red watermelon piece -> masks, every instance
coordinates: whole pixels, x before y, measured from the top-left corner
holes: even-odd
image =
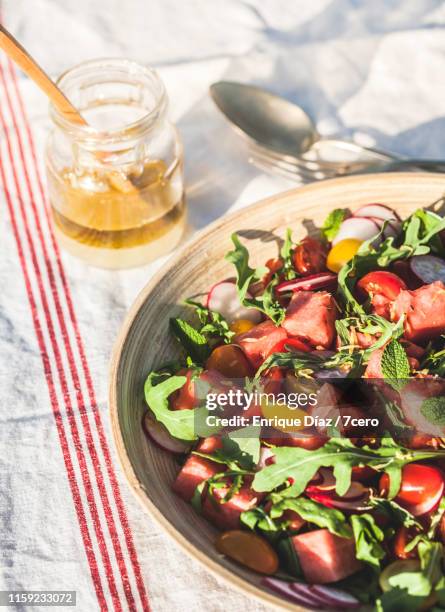
[[[362,569],[363,565],[356,557],[355,550],[355,541],[351,538],[343,538],[331,533],[326,528],[297,535],[291,538],[305,578],[309,584],[321,584],[335,582],[349,576]]]

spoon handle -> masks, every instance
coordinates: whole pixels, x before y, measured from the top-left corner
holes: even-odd
[[[28,76],[32,80],[41,88],[61,114],[70,122],[86,126],[86,122],[80,113],[71,103],[62,92],[22,46],[1,24],[0,26],[0,46],[6,53]]]

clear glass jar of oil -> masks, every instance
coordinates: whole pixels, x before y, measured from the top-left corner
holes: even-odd
[[[167,96],[162,82],[156,72],[131,61],[110,59],[86,62],[70,70],[60,77],[58,84],[89,125],[71,123],[52,106],[50,112],[53,124],[46,151],[46,164],[50,203],[57,237],[66,250],[92,265],[108,268],[126,268],[145,264],[172,250],[180,240],[185,226],[185,209],[182,146],[174,127],[167,118]]]

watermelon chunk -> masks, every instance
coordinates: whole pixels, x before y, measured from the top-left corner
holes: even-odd
[[[221,503],[229,490],[229,486],[213,489],[213,495],[205,494],[202,509],[202,514],[217,527],[224,530],[236,529],[240,527],[240,517],[241,513],[254,507],[263,499],[264,494],[253,491],[250,486],[250,482],[246,480],[239,491],[235,494],[225,503]]]
[[[292,542],[300,563],[305,578],[309,584],[321,584],[335,582],[349,576],[362,569],[363,565],[356,557],[355,550],[355,543],[353,539],[340,537],[331,533],[326,528],[300,534],[292,537]]]
[[[290,336],[296,336],[306,341],[310,344],[315,347],[329,348],[332,344],[336,334],[335,325],[337,310],[334,299],[330,293],[322,291],[318,292],[304,291],[299,291],[294,293],[288,306],[286,312],[286,316],[282,326]]]
[[[192,454],[188,458],[181,469],[172,487],[175,492],[186,501],[191,501],[197,486],[204,481],[225,469],[222,465],[204,458]]]
[[[235,338],[234,342],[239,345],[254,368],[257,369],[270,354],[272,350],[276,345],[287,337],[286,331],[282,328],[275,325],[272,321],[268,320],[254,327],[249,331],[239,335]]]

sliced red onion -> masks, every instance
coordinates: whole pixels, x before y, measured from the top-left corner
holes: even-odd
[[[191,448],[191,444],[181,440],[172,437],[162,423],[155,420],[147,413],[144,418],[143,423],[144,429],[149,438],[159,447],[169,452],[176,454],[181,454],[189,452]]]
[[[411,270],[418,279],[424,283],[429,284],[436,281],[441,281],[445,283],[445,261],[436,256],[428,255],[419,255],[411,258],[410,263]]]
[[[325,605],[351,609],[360,607],[360,601],[355,597],[349,593],[335,588],[322,585],[310,585],[309,588],[311,593],[323,600]]]
[[[261,582],[264,585],[292,602],[312,608],[319,609],[319,605],[315,604],[315,598],[313,597],[305,596],[300,593],[297,593],[293,588],[293,583],[286,582],[272,577],[264,577]]]
[[[322,289],[335,288],[337,284],[337,275],[329,272],[324,272],[312,275],[290,281],[286,281],[278,285],[275,289],[276,293],[281,294],[299,291],[308,291]]]
[[[239,299],[235,283],[231,281],[223,281],[214,285],[210,290],[207,297],[206,305],[210,310],[218,312],[226,319],[228,323],[241,319],[246,319],[255,323],[260,323],[262,316],[260,311],[254,308],[249,308],[242,305]],[[251,298],[250,293],[245,296]]]

